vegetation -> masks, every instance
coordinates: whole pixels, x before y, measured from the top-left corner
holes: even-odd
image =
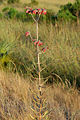
[[[50,50],[48,50],[48,53],[41,58],[42,66],[44,68],[45,68],[43,72],[42,73],[43,77],[50,75],[52,75],[52,73],[55,73],[59,75],[63,80],[66,79],[73,81],[77,75],[77,77],[79,76],[80,66],[79,62],[80,60],[79,54],[80,52],[80,43],[79,39],[80,33],[79,35],[79,30],[78,26],[74,25],[67,24],[56,26],[59,28],[54,27],[52,24],[48,25],[47,26],[40,23],[39,27],[40,26],[39,30],[40,32],[39,37],[48,47],[49,45]],[[30,29],[31,29],[32,36],[33,35],[35,35],[34,29],[35,27],[35,23],[33,26],[34,28],[30,28],[32,27],[31,23],[24,23],[20,21],[10,20],[4,20],[4,23],[2,18],[0,25],[1,26],[0,31],[0,44],[3,44],[1,48],[0,49],[4,49],[4,51],[8,53],[11,59],[16,66],[19,71],[21,71],[21,73],[26,73],[26,75],[31,74],[34,76],[34,74],[37,74],[34,71],[34,67],[35,66],[36,69],[35,49],[33,45],[32,46],[29,40],[31,38],[27,38],[27,41],[24,33]],[[5,33],[3,32],[4,30],[5,32]],[[56,33],[54,32],[55,30],[56,32]],[[27,25],[27,30],[26,28]],[[43,40],[44,38],[44,42]],[[34,65],[33,67],[33,63]],[[71,31],[73,32],[70,32]],[[31,54],[28,54],[29,53]],[[20,69],[22,70],[19,70]],[[51,79],[50,80],[51,82]]]
[[[41,17],[41,21],[45,21],[45,19],[47,23],[50,22],[48,23],[52,22],[54,25],[57,20],[58,22],[61,21],[77,21],[77,24],[79,24],[80,10],[80,4],[79,6],[80,2],[79,0],[76,0],[76,2],[72,4],[73,3],[69,3],[65,5],[63,5],[61,6],[59,11],[58,11],[56,15],[55,16],[55,12],[53,10],[49,9],[47,9],[47,14],[44,18],[44,16]],[[1,14],[1,19],[3,15],[5,17],[5,18],[16,19],[14,18],[19,19],[23,21],[29,21],[27,20],[32,21],[31,17],[29,16],[31,15],[27,15],[26,17],[25,11],[21,11],[21,12],[16,9],[17,8],[10,7],[6,7],[2,9],[3,14],[2,16]],[[35,1],[31,1],[31,3],[27,5],[32,6],[38,5],[34,3],[38,3]]]
[[[19,3],[21,1],[19,0],[8,0],[8,2],[9,4],[14,3]]]
[[[44,94],[43,99],[47,98],[45,105],[47,109],[46,113],[46,119],[51,120],[55,119],[64,120],[70,119],[73,120],[80,120],[80,92],[79,94],[80,86],[80,29],[79,25],[80,17],[80,0],[77,0],[73,3],[69,3],[65,5],[61,5],[60,10],[55,14],[54,10],[48,8],[47,10],[47,14],[46,15],[42,15],[39,22],[39,40],[41,40],[42,41],[44,46],[48,46],[49,49],[40,57],[41,68],[42,68],[41,74],[41,78],[45,78],[43,80],[44,85],[42,89]],[[21,4],[22,1],[19,2],[19,4],[7,4],[3,1],[0,6],[0,102],[0,119],[3,120],[31,120],[29,114],[33,114],[32,109],[37,107],[34,102],[38,102],[38,98],[37,98],[39,93],[38,84],[38,79],[37,81],[38,75],[38,70],[36,54],[36,49],[34,45],[35,44],[31,42],[30,36],[29,35],[26,39],[25,32],[30,30],[34,40],[35,38],[36,40],[36,33],[35,28],[36,30],[35,24],[32,20],[31,15],[26,15],[25,10],[23,10],[24,5],[26,4]],[[33,8],[37,7],[35,6],[40,6],[40,5],[41,0],[37,5],[33,4]],[[29,3],[26,5],[29,5],[30,1]]]
[[[58,15],[58,17],[63,19],[64,20],[77,20],[77,24],[79,24],[79,19],[80,15],[79,17],[80,13],[80,0],[75,0],[77,1],[73,4],[69,3],[63,6],[61,6],[61,10],[59,10]]]

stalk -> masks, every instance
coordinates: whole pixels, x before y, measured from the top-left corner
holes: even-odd
[[[36,42],[34,39],[35,45],[37,45],[37,60],[38,74],[38,95],[36,95],[36,98],[33,98],[33,102],[32,100],[34,108],[32,106],[31,109],[33,111],[33,115],[34,116],[30,115],[32,119],[34,119],[39,118],[36,120],[43,120],[41,119],[45,116],[46,110],[44,113],[43,109],[43,105],[42,90],[42,85],[43,87],[41,77],[41,70],[42,72],[41,68],[40,64],[41,66],[40,61],[40,53],[41,55],[39,47],[41,44],[38,42],[41,42],[37,39],[39,38],[38,33],[39,35],[38,30],[38,22],[41,14],[45,14],[44,15],[46,14],[46,10],[44,9],[37,9],[27,8],[26,14],[27,13],[31,14],[31,15],[33,19],[36,24],[36,40],[37,38]],[[27,37],[29,34],[32,41],[33,39],[30,33],[29,32],[27,33],[26,34]],[[36,16],[33,16],[34,13]],[[43,47],[43,49],[42,52],[44,49]],[[37,105],[38,102],[38,107]],[[42,113],[43,110],[43,115]],[[34,97],[34,95],[32,96]],[[36,114],[36,118],[35,116]],[[38,100],[37,98],[38,97]]]
[[[41,84],[41,72],[40,74],[41,69],[40,64],[40,53],[38,43],[37,46],[37,54],[38,66],[38,72],[39,84],[39,94],[40,102],[40,106],[39,119],[40,120],[42,119],[41,111],[42,107],[42,101],[41,97],[42,93]],[[36,27],[37,31],[36,30],[37,34],[37,43],[38,41],[38,20],[36,23]]]

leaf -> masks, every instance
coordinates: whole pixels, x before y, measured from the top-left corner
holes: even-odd
[[[48,110],[47,110],[42,117],[43,118],[45,118],[47,115],[48,114]]]
[[[31,119],[35,120],[35,118],[30,114]]]

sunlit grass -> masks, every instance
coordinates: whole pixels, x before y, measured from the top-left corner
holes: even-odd
[[[35,90],[36,90],[37,94],[38,93],[35,81],[34,80],[34,84],[30,83],[29,80],[30,79],[24,79],[17,74],[16,75],[12,73],[6,73],[2,71],[0,71],[0,119],[3,120],[23,120],[21,119],[27,120],[31,120],[30,115],[31,110],[30,108],[31,104],[31,100],[32,96],[30,95],[33,93],[30,93],[29,89]],[[70,86],[71,87],[66,86],[69,84],[64,85],[65,84],[54,84],[50,86],[49,85],[45,85],[45,89],[46,93],[45,93],[48,105],[47,111],[51,111],[48,116],[50,120],[57,119],[62,120],[71,119],[75,118],[74,119],[80,120],[80,96],[77,90]],[[33,88],[34,86],[34,89]]]
[[[80,65],[80,56],[79,58],[80,52],[80,39],[79,41],[80,35],[80,28],[74,24],[71,25],[70,23],[63,25],[58,25],[58,27],[57,28],[51,24],[50,24],[46,26],[46,24],[39,24],[39,39],[43,42],[45,46],[42,47],[48,46],[49,48],[46,52],[45,54],[41,55],[41,60],[42,68],[45,68],[43,72],[41,73],[43,77],[47,76],[51,74],[55,73],[62,77],[63,80],[68,79],[72,84],[75,77],[77,79],[78,75],[79,77]],[[33,23],[28,23],[26,22],[24,23],[20,21],[12,20],[1,20],[0,25],[0,40],[5,42],[3,43],[5,44],[10,42],[13,46],[11,51],[11,46],[10,49],[10,56],[13,62],[17,65],[24,64],[25,68],[25,70],[31,70],[28,72],[34,71],[34,67],[33,66],[36,68],[36,53],[35,49],[36,49],[32,41],[31,42],[29,36],[27,39],[25,36],[25,32],[30,30],[33,37],[34,39],[35,37],[35,32],[37,31],[34,31],[35,27],[35,24]],[[33,28],[32,26],[33,24]],[[14,42],[14,46],[13,44]],[[33,65],[31,64],[35,64]],[[20,68],[21,70],[21,67]]]
[[[50,85],[51,84],[46,84],[43,89],[45,88],[47,101],[48,103],[48,111],[51,110],[50,114],[49,115],[50,120],[55,120],[59,119],[59,120],[74,119],[80,120],[80,97],[79,92],[77,89],[77,85],[79,90],[80,86],[80,28],[78,25],[77,27],[75,23],[65,23],[67,24],[58,23],[56,27],[50,23],[50,24],[43,23],[39,23],[39,39],[44,43],[43,47],[47,46],[50,48],[43,54],[41,54],[41,68],[43,68],[43,70],[41,73],[41,77],[50,77],[51,82],[54,82]],[[35,27],[35,23],[25,22],[15,20],[11,20],[1,19],[0,22],[0,53],[3,52],[7,51],[8,57],[8,62],[9,62],[13,63],[6,67],[9,69],[4,69],[4,67],[1,62],[2,61],[6,60],[4,56],[3,60],[0,55],[0,119],[3,120],[30,120],[32,119],[28,118],[29,115],[31,110],[30,109],[31,95],[29,89],[34,87],[37,93],[38,93],[34,77],[38,76],[37,75],[36,48],[33,43],[30,39],[29,37],[25,38],[25,33],[26,31],[30,31],[34,39],[36,34]],[[66,1],[44,1],[44,2],[41,0],[39,4],[40,7],[44,7],[47,8],[52,9],[56,12],[58,10],[59,6],[66,3]],[[12,68],[13,72],[14,70],[14,73],[10,72]],[[2,70],[8,71],[6,72],[8,73],[3,72]],[[3,41],[3,48],[1,45]],[[23,3],[28,1],[22,1]],[[50,87],[48,90],[46,88]],[[21,9],[23,8],[19,8],[17,9]],[[29,82],[32,81],[33,79],[33,82]],[[5,6],[4,4],[3,7]],[[37,83],[37,78],[36,81]]]

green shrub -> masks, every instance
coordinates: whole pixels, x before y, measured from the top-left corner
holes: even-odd
[[[21,1],[19,0],[8,0],[8,2],[9,4],[14,3],[19,3]]]
[[[73,7],[72,3],[68,3],[68,4],[61,6],[61,7],[57,14],[58,18],[58,20],[63,20],[67,21],[72,20],[76,20],[76,15],[75,17],[72,13],[73,9]]]
[[[8,17],[12,19],[16,17],[16,15],[18,12],[16,9],[12,8],[10,8],[8,12]]]
[[[25,21],[27,20],[27,16],[26,16],[25,12],[19,12],[16,14],[16,18],[20,20]]]
[[[59,11],[58,14],[58,21],[59,19],[67,21],[72,20],[76,20],[76,16],[73,16],[71,12],[67,9],[67,10],[64,11],[64,10]]]
[[[8,13],[10,9],[9,7],[6,7],[2,9],[3,17],[7,19],[9,18]]]
[[[47,9],[46,20],[47,23],[52,21],[53,19],[54,14],[55,15],[54,11],[50,10],[52,9]]]
[[[9,7],[6,7],[2,9],[2,12],[5,12],[9,10]]]
[[[65,5],[61,5],[60,8],[60,9],[66,11],[64,10],[68,10],[71,11],[73,7],[73,4],[71,3],[69,3]]]
[[[31,16],[30,15],[26,15],[26,12],[25,11],[21,12],[18,11],[14,8],[12,8],[6,7],[2,9],[3,14],[4,18],[5,18],[9,19],[8,18],[12,19],[16,18],[17,20],[26,21],[32,21]]]
[[[2,18],[3,14],[1,12],[0,15],[0,20]]]
[[[9,64],[10,62],[11,64],[10,51],[11,47],[10,42],[9,44],[6,40],[2,40],[1,42],[0,40],[0,68],[4,68],[8,66]]]
[[[14,8],[12,8],[6,7],[2,9],[2,11],[4,14],[4,18],[8,18],[12,19],[16,17],[16,14],[19,12]]]
[[[76,0],[75,3],[71,4],[73,3],[69,3],[65,5],[61,6],[61,7],[58,13],[58,17],[59,19],[68,20],[77,20],[75,21],[79,22],[80,8],[80,0]]]
[[[31,22],[32,20],[30,15],[26,15],[26,13],[24,12],[17,12],[16,17],[17,20],[22,20],[20,21],[27,22],[27,21]]]
[[[73,5],[73,9],[72,13],[77,17],[77,24],[79,24],[80,11],[80,0],[76,0],[76,1]]]

